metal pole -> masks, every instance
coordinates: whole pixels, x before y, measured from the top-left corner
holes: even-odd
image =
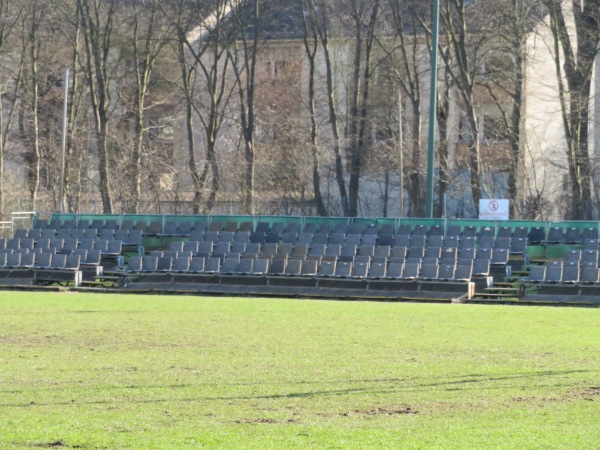
[[[429,126],[427,164],[426,192],[425,215],[428,219],[433,217],[433,195],[434,185],[433,181],[434,167],[435,138],[436,126],[437,98],[437,76],[438,68],[439,14],[439,0],[433,0],[432,20],[433,18],[431,52],[431,76]]]
[[[400,208],[399,217],[404,217],[404,186],[403,163],[403,140],[402,117],[403,116],[401,88],[399,85],[398,92],[398,136],[399,158],[399,180],[400,202],[399,204]]]
[[[60,188],[59,192],[60,212],[63,213],[65,208],[64,207],[64,193],[65,161],[66,146],[67,132],[67,114],[68,98],[69,76],[69,69],[66,69],[65,73],[64,88],[63,122],[62,135],[61,163]]]

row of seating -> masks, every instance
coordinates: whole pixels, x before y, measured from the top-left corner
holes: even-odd
[[[81,258],[81,254],[74,254],[68,255],[49,252],[41,253],[32,252],[30,253],[0,253],[0,269],[44,269],[65,270],[74,271],[79,270],[82,263]]]
[[[19,229],[15,230],[13,239],[40,241],[45,240],[51,240],[60,239],[67,240],[72,239],[81,241],[86,240],[117,240],[122,241],[124,245],[135,246],[142,246],[142,232],[138,230],[116,230],[108,229],[98,232],[98,229],[88,229],[84,230],[76,229],[59,229],[49,228],[47,229]]]
[[[539,284],[541,283],[554,284],[594,283],[600,266],[600,251],[597,247],[595,250],[568,250],[565,254],[564,258],[560,260],[549,261],[542,265],[532,265],[529,269],[529,274],[523,280],[531,284]]]
[[[17,253],[44,252],[48,251],[56,253],[70,254],[79,249],[89,251],[98,250],[103,256],[122,256],[124,243],[120,240],[86,239],[80,241],[76,239],[43,239],[39,240],[11,238],[12,239],[0,239],[0,252],[9,253]]]
[[[539,244],[582,243],[587,239],[599,239],[598,228],[590,227],[582,229],[575,227],[550,227],[547,232],[544,226],[520,227],[498,226],[500,227],[448,225],[401,224],[397,227],[391,223],[382,224],[340,223],[334,224],[324,223],[320,224],[306,223],[302,226],[299,222],[286,223],[277,221],[261,221],[255,224],[251,221],[219,221],[167,220],[163,223],[161,219],[152,221],[127,219],[122,221],[97,219],[91,220],[84,219],[78,220],[71,219],[62,221],[56,217],[49,221],[41,219],[36,221],[34,228],[45,229],[96,230],[98,234],[105,230],[136,230],[145,235],[168,237],[189,237],[195,232],[255,232],[282,236],[286,234],[310,234],[331,236],[335,234],[352,235],[371,235],[380,236],[384,235],[421,236],[438,236],[471,237],[488,236],[504,238],[516,237],[526,239],[529,244]]]
[[[177,258],[147,255],[130,257],[125,272],[129,274],[156,274],[163,273],[237,275],[302,276],[317,277],[363,278],[374,279],[434,280],[443,281],[470,281],[473,276],[488,276],[490,270],[489,261],[469,261],[437,262],[429,261],[383,262],[370,264],[361,262],[325,260],[321,262],[309,259],[287,259],[244,258],[226,257],[223,261],[215,257],[197,257],[181,256]]]
[[[447,260],[468,259],[479,259],[491,261],[495,264],[507,264],[510,257],[510,248],[496,248],[482,247],[477,249],[473,248],[437,247],[416,247],[373,245],[333,244],[315,244],[310,246],[306,244],[279,244],[269,243],[263,244],[218,242],[177,241],[170,244],[169,253],[188,252],[193,256],[217,256],[223,258],[228,255],[232,255],[275,258],[285,256],[295,259],[309,259],[334,257],[346,261],[368,258],[380,261],[390,259],[422,258]],[[155,250],[154,256],[158,256]]]

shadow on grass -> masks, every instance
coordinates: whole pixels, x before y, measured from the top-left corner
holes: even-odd
[[[392,394],[399,391],[410,391],[414,392],[432,390],[432,388],[441,388],[445,386],[447,391],[457,391],[471,389],[481,389],[497,390],[502,388],[495,386],[480,386],[488,383],[524,379],[538,379],[575,374],[592,373],[596,371],[584,370],[566,370],[564,371],[541,371],[494,377],[483,374],[472,374],[457,380],[449,380],[436,383],[410,384],[402,386],[402,384],[415,382],[414,378],[410,381],[396,378],[368,380],[360,380],[340,381],[339,383],[359,383],[396,385],[391,389],[384,386],[340,389],[307,391],[268,395],[226,396],[200,396],[192,398],[174,398],[140,399],[127,398],[127,403],[136,404],[156,404],[172,402],[264,400],[329,397],[368,393],[375,394]],[[18,408],[33,407],[79,405],[96,405],[113,404],[125,399],[114,398],[110,400],[70,401],[15,403],[0,403],[0,407],[14,407]],[[213,386],[223,387],[223,384],[187,384],[140,386],[119,386],[91,388],[100,392],[116,390],[130,390],[128,391],[155,389],[184,389]],[[339,382],[300,382],[298,383],[282,383],[278,384],[268,383],[234,384],[228,386],[232,387],[246,386],[293,385],[307,384],[316,385],[331,385]],[[25,394],[27,390],[1,390],[1,394]],[[46,391],[71,391],[66,388],[59,389],[53,388]],[[547,385],[544,387],[557,387],[557,385]],[[89,393],[90,388],[83,388]],[[33,392],[40,392],[39,388]]]

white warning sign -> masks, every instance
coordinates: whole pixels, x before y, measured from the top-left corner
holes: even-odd
[[[509,220],[509,199],[481,199],[479,203],[479,219],[492,220]]]

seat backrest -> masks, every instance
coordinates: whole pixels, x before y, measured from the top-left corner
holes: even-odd
[[[387,273],[387,264],[384,262],[373,262],[370,267],[368,273],[368,278],[375,278],[373,279],[385,278]]]
[[[273,260],[270,265],[268,271],[269,274],[278,275],[283,274],[287,263],[287,259],[273,259]]]
[[[353,263],[349,261],[338,261],[337,265],[336,266],[335,273],[334,275],[338,277],[348,277],[350,276],[352,271]]]
[[[65,264],[65,269],[68,270],[79,270],[80,266],[81,256],[77,254],[71,254],[73,255],[68,255]]]
[[[419,278],[426,279],[434,279],[438,278],[439,265],[436,263],[424,263],[418,276]]]
[[[174,261],[172,269],[175,272],[188,272],[190,267],[191,257],[187,256],[180,256]]]
[[[205,267],[205,263],[206,259],[203,257],[197,256],[193,256],[195,257],[192,257],[188,271],[194,273],[200,273],[204,271]]]
[[[157,265],[157,271],[162,272],[169,272],[172,270],[173,266],[173,258],[170,256],[163,256],[158,258]]]
[[[546,272],[546,267],[544,266],[538,265],[540,266],[531,266],[529,270],[529,274],[527,280],[531,282],[543,282],[545,278]]]
[[[130,272],[140,272],[142,269],[142,257],[140,256],[132,256],[128,258],[127,265],[127,271]]]
[[[578,264],[576,265],[571,265],[563,267],[562,282],[565,283],[575,283],[579,281],[580,275],[580,269]]]
[[[404,264],[404,266],[401,278],[408,279],[414,279],[418,277],[420,272],[420,263],[412,262],[408,262]]]
[[[335,273],[335,269],[337,264],[336,261],[331,261],[323,260],[319,269],[318,274],[320,276],[333,276]]]
[[[269,259],[263,258],[259,258],[254,261],[254,263],[252,269],[252,273],[255,274],[265,274],[268,272],[269,266]]]
[[[369,265],[368,263],[360,262],[355,262],[352,267],[352,269],[351,276],[355,278],[364,278],[367,276]]]
[[[65,254],[55,254],[54,256],[53,254],[51,261],[51,266],[49,266],[53,269],[64,269],[66,265],[67,259],[67,255]]]
[[[404,262],[390,262],[387,268],[387,271],[386,278],[391,278],[395,279],[397,278],[401,278],[404,270]]]
[[[471,264],[457,264],[454,274],[452,278],[453,280],[462,281],[470,281],[472,277],[473,265]]]
[[[42,253],[37,256],[35,262],[35,266],[41,268],[46,268],[50,267],[53,254],[51,253]]]
[[[585,283],[598,283],[600,280],[600,269],[597,267],[587,266],[582,269],[581,281]]]
[[[142,259],[142,271],[145,272],[155,272],[157,271],[158,261],[158,257],[156,256],[143,256]]]
[[[248,274],[252,273],[255,260],[251,258],[241,258],[239,262],[237,270],[238,273],[244,274]]]
[[[473,266],[472,275],[477,276],[488,276],[490,273],[490,260],[488,259],[475,259],[473,263]]]
[[[205,259],[204,272],[211,273],[216,273],[220,271],[221,265],[221,261],[219,258],[213,257],[209,257]]]
[[[446,264],[442,263],[439,267],[438,273],[438,277],[436,278],[443,280],[453,280],[457,269],[457,266],[454,264]],[[461,266],[464,267],[466,266]]]

